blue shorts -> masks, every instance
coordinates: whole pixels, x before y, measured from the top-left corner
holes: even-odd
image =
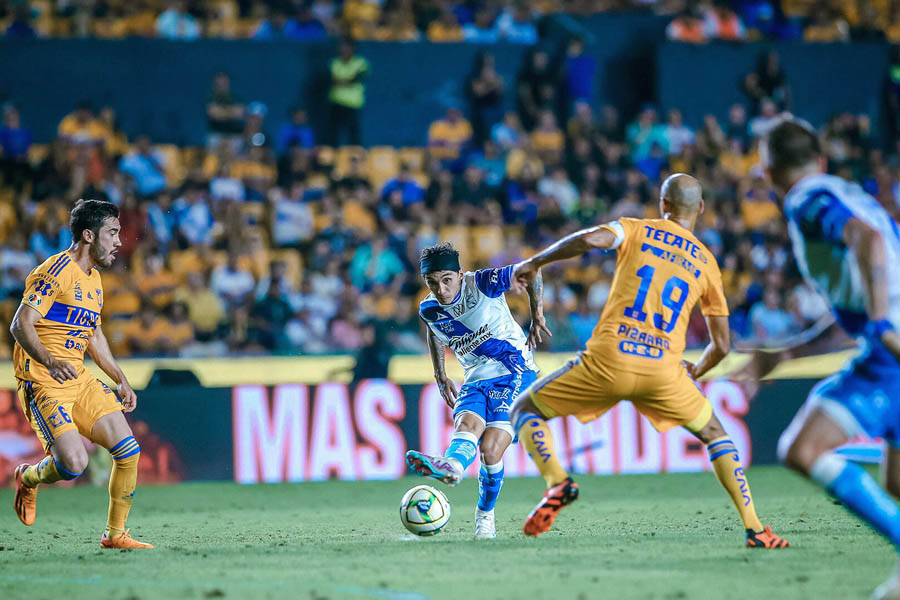
[[[873,438],[882,438],[895,447],[900,440],[900,363],[882,348],[878,348],[871,352],[865,351],[843,370],[817,384],[810,393],[812,404],[820,409],[842,428],[850,438],[864,435]]]
[[[537,380],[537,371],[525,371],[527,372],[471,382],[463,385],[454,405],[453,418],[456,427],[464,414],[471,414],[476,416],[488,427],[498,428],[508,432],[515,439],[515,433],[510,422],[509,415],[510,406],[520,393]]]

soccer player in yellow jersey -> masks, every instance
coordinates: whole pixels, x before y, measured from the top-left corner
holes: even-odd
[[[79,201],[71,213],[70,221],[73,243],[68,250],[49,258],[31,272],[26,280],[24,296],[10,328],[15,339],[14,362],[18,393],[23,410],[48,456],[35,465],[20,464],[15,471],[14,508],[20,520],[27,526],[35,522],[38,485],[73,479],[81,475],[88,463],[88,457],[80,435],[109,450],[113,463],[109,484],[110,499],[107,526],[100,540],[101,548],[141,549],[154,547],[133,539],[124,527],[135,490],[140,449],[123,414],[135,410],[137,397],[113,357],[101,327],[100,317],[103,301],[101,278],[96,267],[110,267],[120,246],[118,210],[114,204],[95,200]],[[120,402],[109,387],[91,375],[82,364],[87,350],[96,363],[117,385]]]
[[[624,219],[576,232],[514,267],[515,289],[524,287],[543,265],[583,254],[594,248],[618,250],[617,266],[608,301],[584,351],[564,367],[536,382],[517,399],[510,414],[518,436],[547,482],[543,498],[527,518],[523,532],[534,537],[549,530],[560,509],[578,498],[578,486],[559,465],[546,419],[573,414],[584,423],[599,417],[622,399],[629,400],[660,432],[683,425],[706,445],[715,474],[732,499],[744,523],[747,547],[784,548],[789,544],[761,523],[756,513],[746,476],[736,450],[695,380],[719,363],[730,350],[728,312],[719,269],[714,257],[692,232],[704,207],[700,183],[689,175],[677,174],[668,178],[661,187],[660,211],[663,219]],[[695,365],[682,360],[687,326],[693,306],[699,301],[712,339]]]

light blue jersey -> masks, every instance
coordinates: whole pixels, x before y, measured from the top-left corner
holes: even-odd
[[[512,438],[515,434],[509,421],[509,407],[519,393],[536,381],[537,369],[523,329],[513,317],[504,296],[511,284],[512,266],[464,273],[461,291],[450,305],[441,305],[431,293],[420,304],[420,316],[438,340],[453,350],[465,371],[465,380],[454,405],[454,422],[457,427],[465,414],[473,414],[488,427],[495,427],[508,432]]]
[[[883,437],[894,443],[900,440],[900,363],[883,345],[866,312],[867,298],[856,253],[843,242],[844,227],[850,220],[857,219],[880,232],[884,240],[886,255],[885,283],[889,297],[889,321],[900,331],[900,228],[878,202],[858,185],[834,176],[821,174],[809,176],[799,181],[786,196],[784,207],[796,261],[802,275],[830,304],[838,323],[860,342],[860,354],[839,373],[820,382],[811,393],[809,401],[779,443],[779,455],[786,451],[807,412],[820,407],[852,437],[865,434],[871,437]]]
[[[461,290],[450,305],[441,305],[431,293],[420,304],[419,315],[439,341],[452,350],[465,371],[465,383],[536,371],[531,350],[527,346],[527,339],[521,326],[512,316],[504,295],[511,285],[512,266],[464,273]]]

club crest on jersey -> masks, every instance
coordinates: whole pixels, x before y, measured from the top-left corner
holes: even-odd
[[[80,283],[76,282],[74,290],[74,296],[76,301],[82,301],[83,299],[83,294],[82,290],[80,286]]]
[[[53,290],[52,285],[49,281],[42,279],[38,279],[35,284],[35,292],[40,294],[43,296],[49,296],[53,294]]]
[[[463,315],[466,311],[466,307],[464,303],[460,303],[450,308],[450,310],[455,317],[459,317]]]

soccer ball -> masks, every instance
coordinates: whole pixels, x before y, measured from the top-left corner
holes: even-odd
[[[418,485],[407,491],[400,502],[400,519],[404,526],[411,532],[420,536],[429,536],[437,534],[448,523],[451,513],[449,501],[442,492],[428,485]]]

